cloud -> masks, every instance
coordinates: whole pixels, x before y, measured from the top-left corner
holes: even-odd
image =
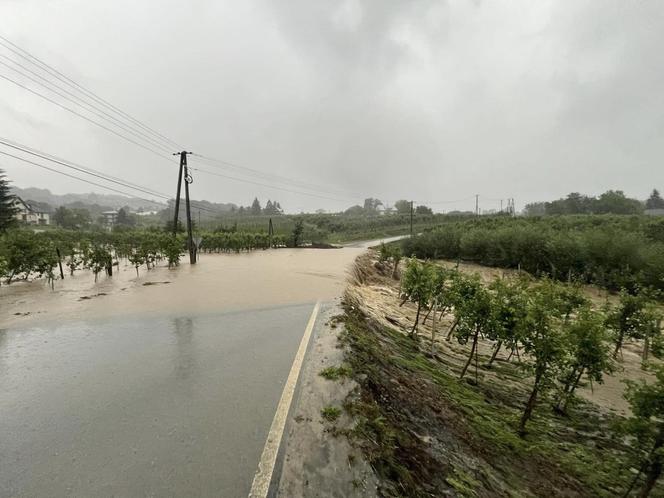
[[[664,40],[664,5],[660,2],[498,2],[349,0],[332,2],[258,0],[231,4],[201,0],[193,2],[45,2],[36,1],[0,4],[0,15],[9,20],[7,35],[56,65],[103,96],[194,151],[347,193],[340,203],[197,174],[193,195],[213,200],[249,203],[255,197],[278,199],[289,209],[341,208],[371,195],[392,202],[399,198],[442,201],[480,194],[485,199],[516,198],[518,203],[558,197],[574,190],[595,194],[607,188],[622,188],[629,194],[644,197],[653,186],[663,187],[661,131],[664,126],[664,66],[658,63]],[[5,106],[27,112],[57,130],[19,126],[11,112],[0,126],[1,134],[113,173],[166,192],[173,191],[171,165],[88,125],[74,124],[71,117],[2,86]],[[62,191],[75,188],[70,182],[48,177],[49,184]],[[20,176],[20,183],[37,181],[34,176]]]

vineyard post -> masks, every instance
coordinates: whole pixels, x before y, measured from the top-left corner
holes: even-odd
[[[61,253],[59,249],[60,248],[56,248],[56,253],[58,258],[58,262],[61,279],[64,279],[64,275],[63,270],[61,259]]]

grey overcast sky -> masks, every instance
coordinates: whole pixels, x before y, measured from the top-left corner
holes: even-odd
[[[391,203],[400,198],[437,202],[435,210],[473,209],[476,192],[483,208],[498,208],[500,198],[515,197],[518,210],[528,201],[558,198],[573,190],[596,195],[608,189],[622,189],[629,195],[645,199],[653,187],[664,188],[664,3],[659,0],[454,1],[324,0],[167,1],[1,0],[0,4],[1,34],[143,122],[195,152],[306,183],[301,186],[248,176],[245,171],[200,165],[207,170],[276,187],[311,192],[315,183],[320,198],[194,172],[193,198],[249,204],[254,196],[279,200],[286,210],[341,209],[372,196]],[[0,79],[0,136],[170,194],[175,190],[176,166]],[[48,188],[57,193],[103,190],[0,156],[0,164],[17,185]],[[40,87],[0,65],[0,72],[36,89]],[[19,60],[0,46],[0,54]]]

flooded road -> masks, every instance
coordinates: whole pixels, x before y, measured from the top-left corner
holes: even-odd
[[[87,272],[58,282],[53,292],[40,281],[0,288],[0,435],[0,496],[247,496],[279,398],[315,301],[338,299],[343,289],[347,267],[364,248],[360,247],[331,250],[278,250],[236,255],[204,255],[196,267],[185,264],[173,271],[161,266],[148,272],[142,267],[138,279],[134,269],[122,265],[112,278],[102,277],[97,284]]]

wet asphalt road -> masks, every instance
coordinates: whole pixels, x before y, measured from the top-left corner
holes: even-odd
[[[313,308],[313,303],[254,310],[219,313],[176,314],[172,316],[139,314],[118,318],[0,330],[0,496],[42,497],[82,496],[217,496],[226,497],[247,496],[270,424],[305,326]]]

